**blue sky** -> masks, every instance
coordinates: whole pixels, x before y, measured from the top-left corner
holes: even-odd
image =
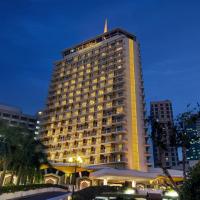
[[[141,44],[142,61],[143,67],[145,87],[147,106],[152,100],[168,99],[172,100],[175,114],[184,111],[188,103],[196,104],[199,100],[200,77],[200,1],[196,0],[122,0],[79,0],[75,1],[63,0],[0,0],[0,47],[0,102],[20,107],[27,113],[33,114],[44,106],[48,90],[48,86],[51,76],[53,62],[61,58],[61,51],[65,48],[102,33],[105,18],[108,18],[109,29],[120,27],[132,33],[136,34]]]

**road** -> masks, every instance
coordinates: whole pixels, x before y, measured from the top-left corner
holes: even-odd
[[[66,192],[47,192],[49,193],[44,193],[28,197],[14,199],[17,200],[45,200],[55,197],[60,196],[68,193]]]

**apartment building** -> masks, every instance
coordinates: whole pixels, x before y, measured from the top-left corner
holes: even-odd
[[[10,125],[11,126],[22,126],[27,128],[34,133],[36,128],[37,119],[36,116],[28,115],[29,114],[24,114],[21,109],[14,107],[1,104],[0,105],[0,120],[4,121]]]
[[[111,166],[121,168],[126,168],[146,171],[150,163],[150,158],[148,141],[148,137],[146,133],[144,89],[143,83],[140,52],[140,46],[136,36],[118,28],[104,33],[98,36],[67,49],[62,52],[62,60],[55,62],[48,94],[47,103],[42,115],[40,134],[41,141],[46,145],[47,149],[48,157],[52,164],[66,165],[69,161],[69,159],[78,156],[82,158],[84,164],[88,166]]]
[[[151,115],[152,119],[156,120],[160,121],[159,122],[162,126],[163,130],[163,134],[161,137],[162,141],[164,141],[166,146],[166,150],[163,158],[160,158],[158,148],[155,143],[154,145],[153,143],[153,147],[154,165],[155,167],[159,167],[159,163],[161,159],[163,160],[163,163],[165,167],[170,168],[176,168],[176,167],[178,164],[178,155],[176,147],[173,147],[170,143],[171,134],[173,134],[171,128],[173,124],[173,114],[172,105],[171,101],[167,100],[163,100],[165,101],[159,101],[151,102],[150,108],[151,112]]]

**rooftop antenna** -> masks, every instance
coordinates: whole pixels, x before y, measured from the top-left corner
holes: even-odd
[[[104,33],[108,32],[108,28],[107,19],[106,17],[104,28]]]

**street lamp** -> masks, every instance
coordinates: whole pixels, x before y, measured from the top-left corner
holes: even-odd
[[[67,160],[71,163],[75,162],[74,163],[75,165],[74,174],[76,174],[77,166],[78,163],[82,163],[83,161],[81,157],[80,156],[73,158],[71,157]],[[74,200],[74,190],[76,182],[76,178],[74,178],[74,180],[72,184],[73,184],[72,193],[72,197],[71,195],[72,199],[73,200]]]

